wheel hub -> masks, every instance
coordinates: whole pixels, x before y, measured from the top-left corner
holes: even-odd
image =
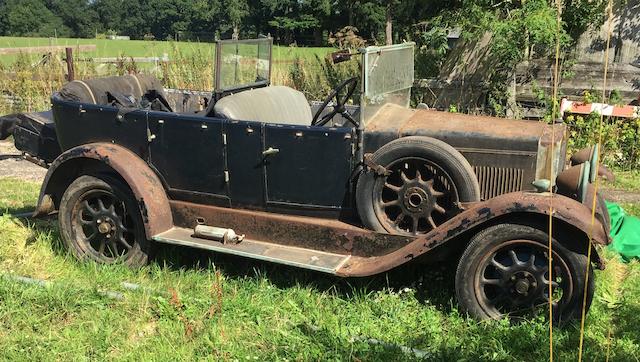
[[[518,272],[513,273],[510,279],[511,283],[510,282],[512,292],[517,296],[527,296],[533,291],[537,288],[537,279],[533,274],[526,270],[516,271]]]
[[[109,237],[111,233],[116,231],[117,230],[116,223],[111,219],[113,218],[106,216],[108,217],[104,217],[98,218],[96,222],[98,231],[102,234],[107,234],[107,237]]]
[[[404,205],[408,211],[421,213],[426,211],[429,206],[431,198],[427,191],[421,188],[417,187],[409,187],[404,193]]]

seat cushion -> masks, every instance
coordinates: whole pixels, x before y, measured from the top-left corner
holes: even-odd
[[[310,106],[304,94],[289,87],[283,86],[271,86],[245,91],[227,96],[219,100],[214,107],[214,114],[219,117],[235,120],[258,121],[260,122],[299,125],[310,125],[312,120],[312,115]]]

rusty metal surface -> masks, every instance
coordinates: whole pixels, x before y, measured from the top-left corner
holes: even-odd
[[[117,145],[102,143],[92,143],[70,149],[54,160],[47,173],[40,194],[37,209],[34,216],[39,216],[52,212],[54,206],[47,191],[56,185],[49,184],[58,169],[67,162],[72,160],[83,159],[97,160],[116,171],[125,181],[131,189],[139,206],[144,224],[147,238],[169,229],[173,226],[172,217],[168,199],[162,184],[157,176],[142,159],[132,152],[125,148]],[[83,175],[79,173],[76,177]]]
[[[353,257],[337,271],[337,275],[346,276],[366,276],[381,273],[408,262],[430,251],[466,231],[498,217],[509,214],[535,214],[548,216],[551,202],[553,203],[554,218],[570,224],[576,228],[587,233],[591,230],[591,213],[589,209],[575,200],[559,195],[517,192],[500,196],[485,202],[478,203],[426,235],[416,239],[410,244],[387,255],[367,258],[363,257]],[[604,245],[609,243],[608,237],[601,223],[596,221],[593,231],[592,243]]]
[[[544,123],[529,121],[508,119],[485,116],[478,116],[447,112],[418,109],[413,110],[390,104],[383,107],[367,125],[366,132],[395,132],[398,137],[409,135],[418,135],[422,132],[444,134],[450,134],[463,133],[469,135],[480,135],[494,139],[535,140],[537,147],[537,142],[549,127]],[[536,149],[522,149],[530,151],[536,151]],[[562,124],[555,127],[564,127]],[[494,146],[500,148],[500,144]],[[519,150],[519,148],[512,149]]]
[[[567,145],[566,139],[568,135],[566,125],[562,124],[555,124],[551,125],[545,125],[542,136],[540,138],[538,146],[536,167],[535,180],[548,179],[554,184],[556,177],[564,168],[566,159]]]
[[[192,229],[176,228],[170,230],[155,236],[153,240],[159,242],[182,246],[192,247],[254,259],[293,266],[326,273],[335,274],[335,271],[345,262],[351,258],[351,255],[327,253],[322,251],[310,249],[300,248],[253,240],[246,239],[239,243],[226,243],[195,237]]]
[[[351,225],[337,220],[279,214],[257,211],[210,206],[178,201],[170,201],[174,220],[176,226],[193,229],[198,222],[208,225],[233,229],[237,234],[245,234],[247,239],[251,239],[278,244],[318,250],[338,254],[349,254],[364,257],[387,254],[408,244],[414,239],[410,237],[378,233]]]

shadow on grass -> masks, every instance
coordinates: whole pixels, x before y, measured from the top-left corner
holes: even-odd
[[[152,262],[165,266],[170,270],[200,270],[204,272],[210,272],[213,266],[223,272],[226,277],[237,279],[265,277],[278,288],[284,289],[301,285],[315,289],[321,292],[331,292],[340,297],[349,298],[356,294],[362,295],[370,292],[384,290],[399,291],[405,288],[415,289],[418,302],[434,305],[446,313],[450,311],[454,294],[454,279],[456,263],[412,264],[404,265],[389,272],[369,277],[355,278],[342,278],[319,272],[257,260],[192,248],[155,243]],[[33,231],[25,242],[29,244],[34,242],[42,235],[50,235],[52,253],[58,256],[67,256],[67,251],[62,242],[58,227],[57,218],[55,216],[41,219],[14,218],[15,222],[23,227],[29,225]],[[13,215],[32,210],[18,208],[7,211]]]
[[[355,278],[342,278],[319,272],[257,260],[196,249],[159,244],[155,244],[156,250],[154,257],[155,262],[174,270],[185,269],[200,269],[204,271],[209,270],[208,266],[213,265],[224,273],[228,278],[243,279],[250,277],[265,277],[278,288],[287,288],[302,285],[313,288],[321,292],[332,292],[341,297],[351,297],[356,293],[360,294],[387,289],[393,291],[397,291],[407,288],[415,289],[418,300],[423,303],[428,300],[430,304],[441,307],[445,313],[449,311],[454,293],[454,287],[455,263],[415,264],[404,265],[389,272],[369,277]]]
[[[0,208],[0,216],[3,214],[7,214],[12,216],[20,220],[36,220],[29,217],[34,212],[34,206],[30,205],[26,205],[24,206],[18,207]]]

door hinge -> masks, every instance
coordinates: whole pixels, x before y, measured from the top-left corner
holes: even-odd
[[[147,130],[148,142],[151,143],[156,137],[156,135],[151,133],[151,130],[147,128]]]
[[[225,169],[224,174],[225,183],[229,183],[230,179],[229,171]]]
[[[223,133],[222,135],[223,141],[223,145],[227,145],[227,137],[226,133]]]

